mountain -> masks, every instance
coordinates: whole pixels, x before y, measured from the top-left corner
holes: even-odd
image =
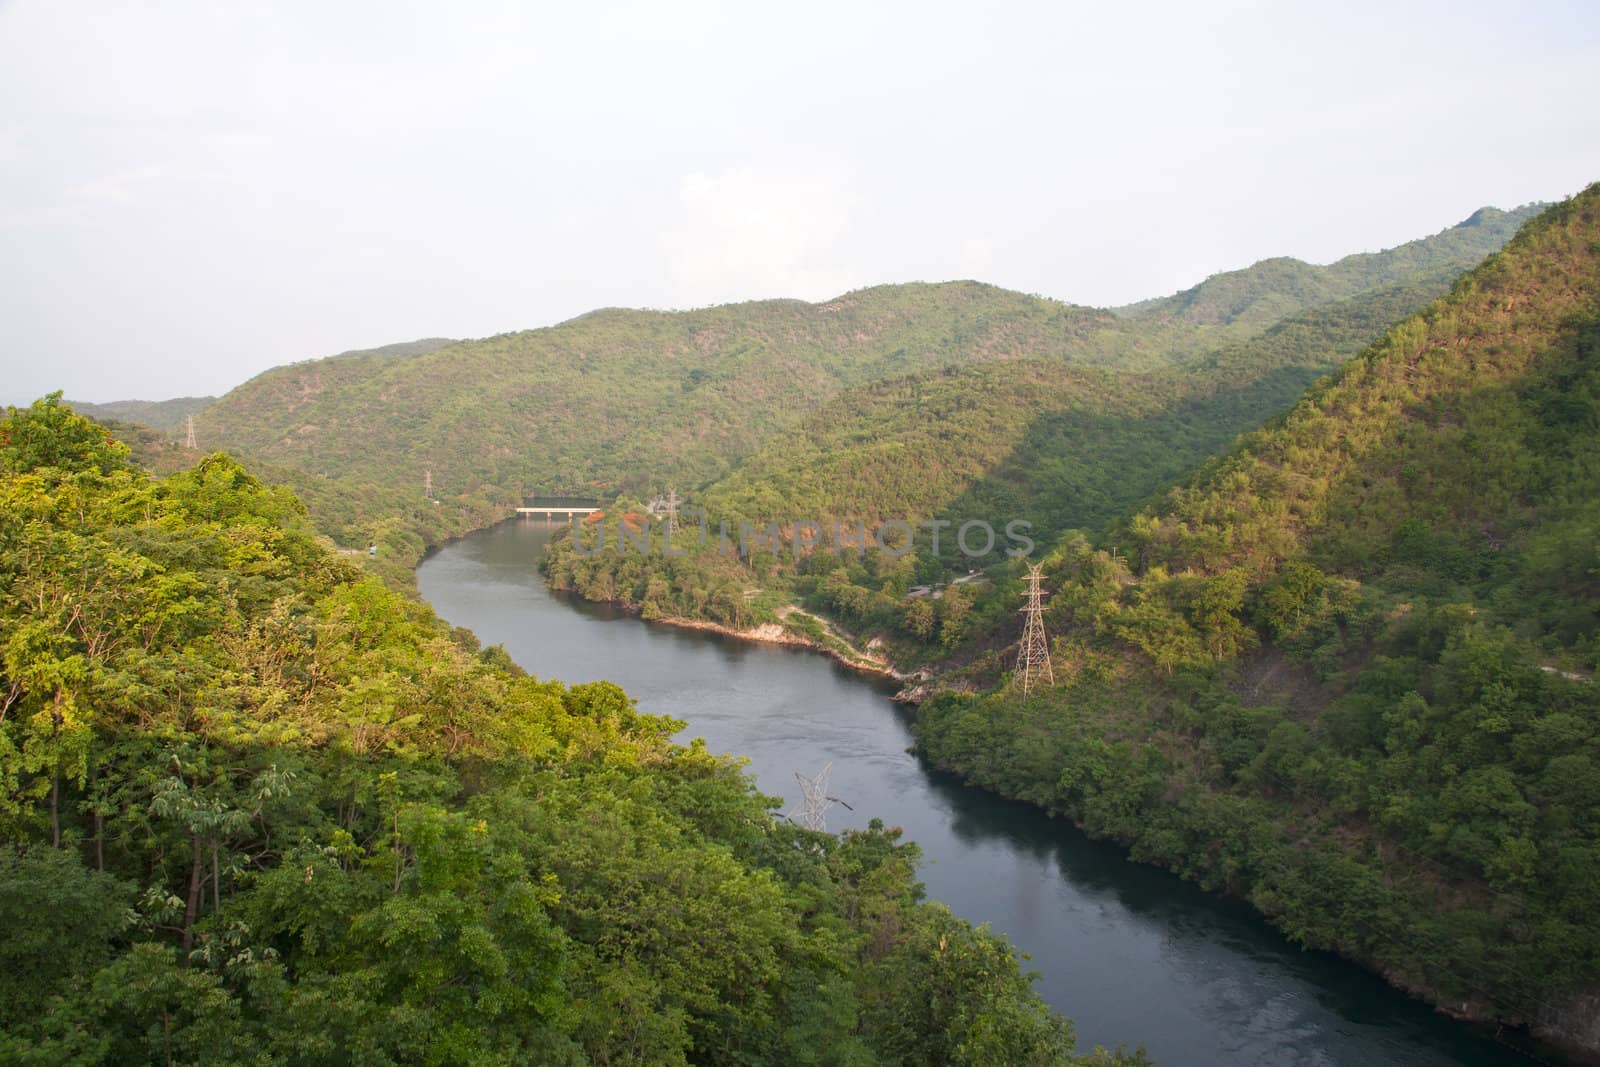
[[[201,439],[315,475],[359,477],[392,485],[421,485],[426,471],[446,494],[488,485],[514,493],[703,485],[729,471],[736,461],[797,426],[805,415],[848,388],[945,368],[1030,359],[1153,372],[1245,340],[1271,325],[1260,313],[1219,330],[1154,308],[1134,317],[1033,297],[971,282],[878,286],[825,302],[767,301],[675,313],[606,309],[551,327],[450,345],[417,355],[340,357],[275,368],[234,390],[196,417]],[[1506,235],[1516,216],[1485,211],[1468,223],[1376,257],[1304,269],[1325,282],[1299,303],[1326,304],[1354,296],[1360,281],[1375,289],[1452,266],[1463,271]]]
[[[1190,290],[1116,309],[1121,315],[1166,318],[1206,325],[1266,324],[1303,309],[1341,300],[1374,289],[1390,286],[1419,274],[1460,269],[1497,250],[1527,221],[1548,205],[1532,203],[1508,212],[1485,206],[1462,222],[1437,234],[1376,253],[1353,254],[1326,266],[1316,266],[1287,256],[1264,260],[1246,269],[1214,275]]]
[[[852,519],[914,516],[1026,518],[1048,538],[1070,528],[1096,529],[1290,405],[1307,386],[1365,347],[1388,326],[1448,290],[1458,273],[1437,272],[1288,317],[1261,333],[1154,371],[1122,370],[1038,360],[950,367],[857,387],[818,408],[792,433],[770,440],[701,495],[714,515],[771,521],[809,514]]]
[[[123,400],[96,404],[79,401],[70,401],[73,409],[100,422],[113,421],[167,431],[182,430],[189,416],[197,414],[219,398],[206,396],[202,397],[180,397],[161,401]],[[371,349],[346,351],[326,358],[330,360],[358,360],[362,357],[379,358],[423,355],[455,342],[442,338],[428,338],[415,341],[390,344]]]
[[[1004,644],[984,619],[1011,617],[1012,608],[975,586],[975,612],[967,612],[965,596],[917,601],[910,588],[944,583],[950,573],[1001,562],[1013,542],[998,537],[974,558],[962,553],[956,535],[966,521],[986,521],[995,531],[1021,521],[1034,541],[1047,545],[1069,529],[1097,531],[1289,405],[1306,387],[1367,345],[1390,325],[1449,290],[1458,273],[1449,268],[1412,276],[1403,282],[1298,313],[1238,341],[1206,334],[1213,347],[1153,370],[1028,360],[948,367],[848,389],[742,460],[726,475],[686,497],[716,524],[822,522],[831,544],[831,522],[946,522],[949,530],[936,549],[930,532],[921,532],[913,551],[893,564],[820,576],[828,561],[788,560],[744,570],[711,543],[683,559],[627,558],[614,552],[586,558],[562,543],[551,551],[549,575],[555,586],[659,615],[686,616],[738,627],[754,624],[808,625],[788,608],[796,599],[878,643],[903,667],[944,659],[964,643]]]
[[[215,401],[215,396],[182,397],[159,401],[125,400],[96,404],[74,401],[71,405],[79,412],[100,421],[113,420],[169,431],[181,430],[189,416],[199,412]]]
[[[425,470],[445,494],[487,483],[512,491],[584,491],[628,481],[645,486],[655,480],[706,481],[828,397],[851,385],[956,361],[1012,359],[1029,352],[1065,350],[1110,316],[971,283],[868,289],[822,305],[774,301],[681,313],[605,310],[554,327],[459,344],[407,359],[318,361],[270,371],[227,395],[198,421],[202,433],[242,451],[313,472],[421,485]]]
[[[995,651],[969,663],[966,686],[1001,684],[980,696],[945,695],[922,705],[917,730],[922,751],[969,780],[1046,807],[1202,883],[1242,895],[1305,945],[1340,950],[1457,1015],[1517,1026],[1591,1054],[1599,1047],[1591,1001],[1600,980],[1600,687],[1600,505],[1600,184],[1546,211],[1432,305],[1403,321],[1274,421],[1099,539],[1070,538],[1045,560],[1056,686],[1025,696],[1005,683],[1018,623],[994,614]],[[996,588],[1015,603],[1015,574]]]
[[[865,289],[823,304],[771,301],[678,313],[605,310],[553,327],[400,355],[313,361],[267,372],[199,414],[200,436],[271,464],[308,497],[316,520],[415,556],[427,540],[487,519],[524,491],[576,491],[606,496],[624,514],[666,483],[734,518],[887,517],[896,508],[949,517],[1031,515],[1044,538],[1053,665],[1061,684],[1022,699],[1012,686],[1019,566],[993,552],[959,580],[924,540],[909,555],[813,556],[793,566],[769,551],[741,560],[707,550],[673,561],[552,551],[551,583],[662,615],[787,626],[819,642],[884,640],[897,663],[923,664],[932,676],[915,727],[922,752],[974,783],[1045,807],[1209,886],[1239,894],[1305,944],[1339,950],[1458,1015],[1532,1027],[1553,1038],[1600,1048],[1581,1008],[1600,975],[1592,886],[1600,884],[1595,762],[1600,761],[1594,537],[1600,385],[1593,378],[1597,196],[1594,189],[1533,219],[1503,251],[1478,264],[1526,213],[1483,212],[1431,239],[1322,267],[1272,260],[1169,298],[1112,312],[1063,304],[967,282]],[[427,473],[442,504],[421,495]],[[850,628],[794,610],[797,602]]]

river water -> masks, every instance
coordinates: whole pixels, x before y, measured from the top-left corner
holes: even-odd
[[[529,520],[513,520],[450,544],[424,560],[417,574],[419,589],[441,617],[505,648],[529,673],[573,683],[607,678],[627,690],[644,710],[688,721],[682,740],[703,736],[713,750],[747,756],[762,792],[785,797],[785,812],[798,812],[797,771],[810,775],[832,762],[831,794],[851,805],[828,812],[828,829],[845,829],[879,817],[922,847],[927,894],[974,923],[988,923],[1029,954],[1041,996],[1075,1022],[1080,1047],[1143,1043],[1161,1065],[1476,1065],[1534,1063],[1479,1029],[1453,1023],[1337,957],[1298,950],[1240,903],[1214,897],[1162,871],[1126,861],[1119,852],[1032,808],[965,787],[906,752],[912,741],[906,710],[888,700],[893,690],[805,650],[761,645],[654,624],[547,591],[536,565],[552,528]]]

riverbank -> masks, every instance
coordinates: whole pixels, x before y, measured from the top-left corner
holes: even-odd
[[[793,606],[786,612],[780,612],[781,622],[759,624],[751,628],[739,629],[708,620],[669,615],[645,616],[630,605],[620,601],[608,601],[608,605],[650,622],[688,630],[711,633],[753,643],[790,646],[818,652],[855,671],[903,682],[918,676],[901,672],[883,655],[858,648],[839,633],[828,620]],[[790,619],[811,621],[820,627],[820,632],[795,628],[805,623],[790,624]]]
[[[808,777],[832,763],[828,830],[860,829],[875,817],[903,830],[926,857],[918,872],[928,894],[974,922],[987,921],[1031,954],[1041,995],[1076,1022],[1082,1043],[1111,1045],[1137,1034],[1158,1062],[1223,1067],[1243,1062],[1359,1064],[1386,1067],[1500,1067],[1521,1061],[1479,1028],[1462,1027],[1329,953],[1301,951],[1268,926],[1254,908],[1180,880],[1154,864],[1130,863],[1123,848],[1094,842],[1036,807],[1003,800],[995,790],[967,786],[912,755],[911,715],[891,703],[886,667],[842,670],[814,655],[818,648],[756,626],[644,625],[643,614],[552,591],[533,567],[551,533],[537,523],[509,522],[433,553],[419,574],[419,589],[441,616],[502,647],[532,675],[577,683],[606,678],[636,697],[639,709],[685,721],[685,738],[703,737],[711,751],[741,754],[760,787],[789,812],[801,810],[796,771]],[[776,624],[772,597],[740,617]],[[915,670],[891,649],[882,650],[896,668]],[[790,647],[759,651],[757,642]]]

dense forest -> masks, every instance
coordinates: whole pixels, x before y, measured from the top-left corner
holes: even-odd
[[[1242,896],[1302,944],[1341,951],[1456,1015],[1528,1026],[1552,1040],[1600,1048],[1588,1003],[1600,974],[1600,936],[1590,906],[1600,873],[1593,763],[1600,760],[1600,585],[1594,500],[1600,499],[1596,188],[1542,213],[1484,211],[1433,238],[1319,267],[1281,258],[1212,278],[1183,294],[1104,312],[966,283],[867,289],[818,306],[782,300],[686,313],[603,311],[551,328],[406,354],[360,355],[283,367],[244,385],[196,417],[202,435],[247,455],[251,468],[296,488],[319,528],[344,546],[380,545],[378,557],[327,558],[373,597],[400,583],[427,545],[492,520],[525,492],[572,491],[606,498],[607,516],[549,553],[550,584],[656,616],[782,627],[861,666],[915,668],[919,749],[972,783],[1037,804],[1207,886]],[[1023,700],[1011,685],[1021,565],[1003,550],[957,554],[953,528],[967,518],[1026,521],[1046,569],[1056,686]],[[806,851],[731,769],[721,769],[718,799],[673,808],[674,826],[791,885],[773,841]],[[920,531],[907,552],[696,548],[695,515],[795,537],[797,521],[948,521],[942,546]],[[838,954],[837,1020],[885,1062],[954,1062],[951,1051],[899,1055],[871,1037],[870,953]],[[501,750],[466,770],[447,752],[448,782],[423,800],[466,819],[526,770]],[[594,550],[597,528],[660,531],[645,502],[669,484],[685,496],[680,558]],[[850,891],[834,857],[864,847],[912,861],[887,831],[812,846],[800,882],[827,896]],[[319,810],[365,828],[363,870],[394,858],[384,801],[341,796],[334,786]],[[538,686],[402,599],[384,602],[508,687]],[[1014,1035],[1050,1046],[1060,1035],[1008,965],[1003,1009],[1030,1019]],[[180,482],[191,457],[132,427],[116,428],[142,462]],[[547,904],[578,989],[599,964],[562,908]],[[655,789],[696,750],[672,749],[652,722],[660,760],[632,757],[629,774]],[[102,841],[84,774],[76,785],[80,855]],[[692,1008],[680,1006],[684,1050],[707,1048]],[[35,830],[42,835],[48,789],[34,766]],[[512,847],[524,858],[542,838],[518,825]],[[593,1060],[599,1056],[575,1021],[565,1033]],[[240,865],[221,894],[253,891]],[[840,929],[872,941],[848,905]],[[731,825],[766,827],[756,848]],[[745,813],[702,826],[707,809]],[[163,862],[183,875],[182,842]],[[308,752],[340,751],[326,734]]]
[[[259,467],[269,464],[306,500],[318,522],[348,546],[384,540],[395,518],[411,525],[429,477],[441,513],[422,524],[457,533],[473,527],[484,504],[502,508],[530,493],[647,494],[675,485],[684,491],[708,486],[761,448],[800,433],[808,416],[850,389],[912,376],[1024,359],[1149,373],[1228,350],[1295,316],[1388,289],[1421,287],[1408,311],[1441,293],[1451,279],[1500,245],[1532,209],[1482,210],[1458,226],[1384,252],[1352,256],[1326,267],[1301,264],[1287,275],[1278,259],[1212,279],[1195,291],[1254,308],[1231,319],[1180,313],[1164,306],[1101,311],[970,282],[884,286],[852,292],[822,304],[781,299],[676,313],[603,309],[553,327],[464,342],[422,341],[283,366],[259,376],[197,412],[195,421],[201,449],[222,447]],[[1278,386],[1284,405],[1311,379],[1290,375]],[[389,556],[415,563],[405,538],[395,536]],[[1358,339],[1366,344],[1395,314]]]
[[[1243,895],[1301,943],[1340,951],[1460,1016],[1520,1024],[1568,1045],[1595,1044],[1588,999],[1600,974],[1600,931],[1592,917],[1600,850],[1593,763],[1600,758],[1600,556],[1596,556],[1600,456],[1600,189],[1591,189],[1531,222],[1517,239],[1415,315],[1421,283],[1303,312],[1266,331],[1155,375],[1028,364],[960,369],[859,388],[816,413],[802,434],[772,443],[697,497],[714,513],[761,520],[819,515],[1027,516],[1043,534],[1057,687],[1024,700],[1007,682],[1018,631],[1019,564],[998,557],[972,561],[877,552],[736,558],[714,550],[674,560],[557,547],[549,563],[552,583],[659,613],[713,618],[735,628],[776,620],[827,645],[813,615],[784,613],[790,599],[842,624],[844,639],[885,641],[895,664],[932,668],[917,722],[922,753],[976,784],[1038,804],[1208,886]],[[1381,339],[1232,451],[1222,435],[1266,419],[1251,377],[1302,389],[1322,358],[1360,349],[1363,328]],[[1197,476],[1140,507],[1175,470],[1217,451]],[[949,585],[952,563],[981,566],[977,581]]]
[[[1460,1015],[1525,1024],[1552,1039],[1593,1047],[1592,995],[1600,978],[1600,822],[1600,689],[1600,555],[1600,185],[1549,211],[1423,313],[1408,318],[1281,418],[1098,541],[1071,537],[1046,559],[1057,687],[1024,699],[1003,685],[983,695],[945,694],[921,706],[918,733],[923,752],[978,784],[1033,801],[1208,885],[1242,894],[1302,943],[1341,950]]]
[[[998,536],[992,550],[968,559],[956,541],[962,523],[976,518],[998,529],[1015,520],[1028,524],[1031,539],[1046,546],[1071,530],[1097,531],[1289,405],[1315,380],[1339,367],[1399,320],[1447,291],[1459,272],[1448,268],[1290,315],[1261,333],[1148,372],[1032,359],[946,368],[856,387],[822,406],[790,433],[774,437],[725,476],[687,497],[699,512],[736,533],[742,521],[758,529],[775,521],[791,536],[794,522],[829,520],[823,541],[831,543],[831,523],[895,519],[949,523],[939,546],[924,531],[908,557],[892,560],[872,551],[786,561],[771,552],[742,566],[716,543],[689,538],[687,559],[644,558],[612,551],[586,558],[558,544],[547,569],[556,587],[634,607],[650,617],[683,616],[736,627],[779,622],[806,639],[819,638],[811,617],[784,611],[794,600],[891,645],[894,661],[907,666],[946,657],[952,648],[994,630],[979,618],[1010,615],[1008,570],[999,566],[987,585],[907,597],[911,589],[942,584],[953,574],[1002,563],[1009,543]],[[639,515],[642,502],[623,498],[613,513]]]
[[[522,675],[499,648],[484,648],[328,547],[290,491],[266,484],[223,453],[160,479],[129,465],[125,447],[52,396],[0,419],[0,908],[0,1061],[19,1064],[778,1063],[851,1064],[1138,1063],[1142,1056],[1072,1054],[1071,1026],[1036,999],[1009,944],[920,899],[915,848],[882,824],[834,838],[781,820],[734,760],[669,740],[683,724],[649,714],[607,682],[568,687]]]

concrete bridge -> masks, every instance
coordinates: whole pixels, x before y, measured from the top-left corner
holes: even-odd
[[[573,497],[531,497],[525,499],[523,506],[516,508],[517,514],[527,516],[541,516],[551,520],[560,517],[583,516],[602,510],[598,500]]]

